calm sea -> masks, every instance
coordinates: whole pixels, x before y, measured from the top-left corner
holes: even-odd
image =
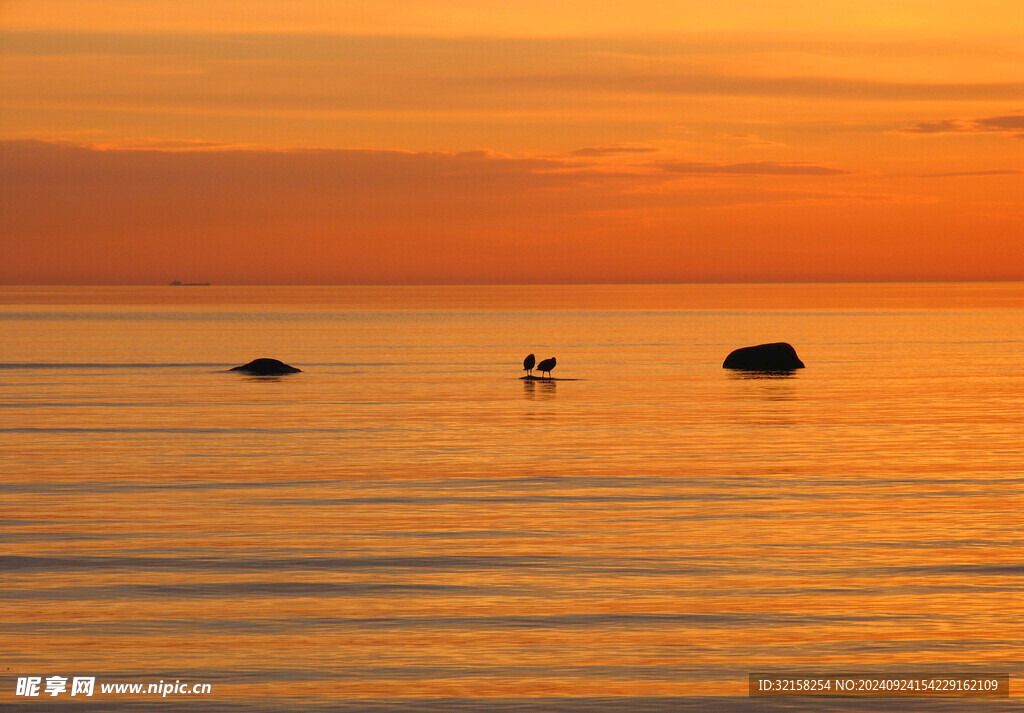
[[[1020,711],[1024,680],[1024,488],[1024,288],[1021,284],[492,287],[324,287],[0,288],[0,534],[2,549],[0,704],[20,710],[103,711],[801,711],[834,710]],[[1012,675],[1012,699],[750,699],[746,693],[749,672],[958,672]],[[771,341],[792,342],[808,368],[782,376],[740,375],[720,368],[732,348]],[[210,695],[100,694],[102,682],[211,684]],[[277,357],[304,370],[283,378],[256,378],[225,371],[256,357]],[[67,676],[67,693],[16,696],[17,678]],[[557,356],[556,382],[522,382],[521,360]],[[75,676],[96,678],[96,695],[69,697]]]

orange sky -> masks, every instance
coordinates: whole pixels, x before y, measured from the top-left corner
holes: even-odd
[[[832,0],[757,0],[635,3],[379,0],[375,2],[104,0],[2,0],[0,15],[0,283],[165,283],[173,279],[235,283],[613,282],[1024,279],[1024,5],[1017,0]]]

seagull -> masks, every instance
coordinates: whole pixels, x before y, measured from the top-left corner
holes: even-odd
[[[523,369],[527,371],[528,375],[532,377],[532,371],[536,362],[535,355],[531,353],[524,360],[523,365]]]
[[[542,374],[547,373],[549,378],[551,370],[556,367],[556,361],[555,357],[551,357],[542,361],[538,364],[536,368],[540,370]]]

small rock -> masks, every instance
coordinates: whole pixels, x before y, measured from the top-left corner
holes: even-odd
[[[275,359],[265,358],[259,358],[241,366],[234,367],[229,371],[236,371],[251,375],[266,376],[274,376],[301,372],[301,370]]]
[[[806,367],[799,358],[794,348],[790,344],[782,343],[773,343],[741,348],[729,353],[723,364],[723,368],[756,371],[788,371]]]

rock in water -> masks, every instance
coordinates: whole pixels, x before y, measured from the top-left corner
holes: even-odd
[[[789,343],[771,343],[737,349],[729,354],[723,364],[723,368],[756,371],[788,371],[806,367],[799,358],[794,348]]]
[[[301,372],[301,370],[286,364],[276,359],[264,358],[258,358],[244,365],[232,368],[231,371],[238,371],[249,375],[268,376],[274,376]]]

